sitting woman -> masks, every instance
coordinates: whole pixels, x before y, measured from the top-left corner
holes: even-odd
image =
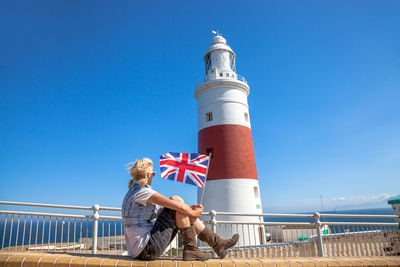
[[[183,260],[206,260],[210,258],[210,253],[203,252],[196,246],[196,234],[201,241],[205,242],[211,247],[222,260],[227,254],[227,249],[233,247],[240,237],[236,234],[230,239],[223,239],[207,228],[202,221],[198,219],[201,215],[203,208],[200,204],[189,206],[178,196],[174,196],[168,198],[154,191],[150,186],[155,173],[153,170],[153,164],[151,160],[147,158],[140,159],[142,160],[137,160],[129,170],[133,179],[129,181],[129,190],[124,199],[122,207],[122,215],[124,224],[125,238],[129,255],[137,259],[151,260],[159,258],[160,256],[172,241],[179,230],[181,234],[184,248],[183,251]]]

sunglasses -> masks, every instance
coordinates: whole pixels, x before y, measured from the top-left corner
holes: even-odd
[[[151,173],[153,177],[155,176],[156,172],[157,171],[152,171]]]

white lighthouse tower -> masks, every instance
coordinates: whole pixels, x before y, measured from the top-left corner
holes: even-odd
[[[255,160],[247,98],[250,92],[249,87],[245,79],[236,73],[235,59],[236,55],[221,35],[218,34],[211,39],[211,45],[204,55],[205,69],[205,81],[197,86],[194,94],[198,104],[198,152],[204,154],[212,154],[203,200],[204,211],[208,211],[261,214],[262,210],[258,179]],[[249,226],[243,227],[229,226],[229,231],[216,229],[220,235],[230,235],[230,232],[238,232],[242,234],[239,245],[260,244],[263,239],[264,230],[258,226]],[[217,220],[238,221],[249,221],[260,222],[261,218],[257,217],[218,216]],[[198,190],[198,201],[201,196],[201,190]]]

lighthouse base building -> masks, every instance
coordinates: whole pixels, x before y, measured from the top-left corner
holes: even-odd
[[[262,222],[262,217],[253,215],[262,214],[262,207],[252,137],[249,110],[247,99],[250,89],[245,79],[236,73],[235,59],[236,55],[222,36],[216,35],[211,41],[211,45],[204,56],[205,66],[205,78],[203,83],[196,87],[195,96],[198,103],[198,152],[204,154],[212,154],[202,203],[205,211],[217,210],[217,221],[226,222],[218,224],[216,229],[219,235],[229,237],[236,232],[240,234],[239,245],[252,245],[264,243],[264,236],[265,232],[263,226],[245,224],[237,225],[232,223],[233,221],[248,222]],[[200,201],[203,190],[198,190],[198,200]],[[234,216],[234,213],[247,214],[252,216]],[[223,215],[224,212],[233,213],[230,215]]]

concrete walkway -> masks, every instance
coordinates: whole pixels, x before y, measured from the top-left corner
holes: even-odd
[[[372,257],[343,257],[315,258],[245,258],[238,259],[234,258],[228,258],[223,260],[217,259],[211,259],[207,261],[183,261],[169,258],[153,261],[146,261],[132,260],[128,257],[118,256],[98,255],[66,254],[44,253],[8,252],[0,252],[0,267],[92,267],[96,266],[107,267],[131,267],[135,266],[142,267],[254,267],[307,266],[396,266],[400,266],[400,256]]]

